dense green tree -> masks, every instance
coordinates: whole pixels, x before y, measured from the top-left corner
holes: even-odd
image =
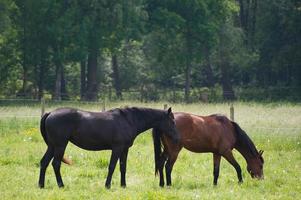
[[[58,100],[69,98],[79,98],[83,100],[97,100],[106,96],[119,99],[127,98],[138,91],[140,99],[156,100],[160,98],[159,91],[165,91],[165,97],[172,93],[173,97],[190,102],[192,98],[197,99],[199,88],[206,87],[213,91],[221,87],[224,99],[234,99],[236,88],[252,87],[264,89],[273,87],[281,91],[291,88],[295,91],[299,91],[301,84],[301,40],[300,15],[301,2],[293,0],[194,0],[190,1],[178,0],[89,0],[85,1],[55,0],[0,0],[0,97],[20,96],[34,98],[51,97]],[[297,94],[293,99],[298,99],[298,92],[292,92]],[[179,96],[178,91],[184,91]]]
[[[179,0],[175,1],[160,1],[152,0],[154,1],[149,1],[148,8],[150,19],[154,27],[160,27],[154,29],[155,31],[160,30],[160,32],[154,34],[165,35],[163,39],[165,42],[160,48],[160,54],[158,55],[159,59],[163,57],[166,58],[169,65],[179,66],[180,68],[184,69],[185,85],[185,98],[186,102],[189,102],[189,98],[191,83],[191,76],[192,68],[199,63],[205,58],[209,62],[210,51],[214,46],[218,37],[218,27],[225,21],[222,19],[230,17],[231,11],[231,1],[200,1],[196,0],[192,1],[183,1]],[[212,79],[212,75],[210,72],[209,65],[207,65],[207,74],[209,79]],[[169,54],[176,59],[171,59],[170,57],[164,57]],[[172,64],[171,60],[177,62],[177,64]],[[170,44],[166,44],[169,40]],[[162,44],[162,39],[159,43]]]
[[[301,41],[300,37],[301,33],[301,14],[300,10],[301,6],[301,1],[270,0],[263,2],[258,2],[258,7],[260,15],[258,17],[258,22],[257,41],[256,41],[260,55],[260,59],[257,70],[257,75],[260,82],[259,84],[267,86],[275,83],[281,86],[300,86],[301,68],[300,64],[301,52]]]

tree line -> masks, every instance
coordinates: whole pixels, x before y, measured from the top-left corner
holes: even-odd
[[[293,93],[301,88],[301,2],[297,0],[192,0],[85,0],[0,0],[0,96],[5,97],[17,96],[41,99],[46,93],[56,100],[78,98],[84,100],[95,101],[110,90],[116,99],[122,99],[125,92],[135,90],[142,94],[156,93],[158,88],[167,91],[184,90],[183,99],[190,103],[192,94],[196,88],[221,88],[223,99],[235,99],[235,87],[267,88],[272,86],[280,88],[294,88]]]

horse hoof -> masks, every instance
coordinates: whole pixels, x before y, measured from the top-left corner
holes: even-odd
[[[44,188],[44,184],[40,184],[40,182],[38,185],[40,189],[43,189]]]
[[[105,185],[106,189],[110,189],[111,187],[111,185]]]
[[[65,187],[64,186],[64,184],[62,183],[58,183],[58,187],[61,188]]]
[[[126,185],[121,185],[122,188],[126,188]]]

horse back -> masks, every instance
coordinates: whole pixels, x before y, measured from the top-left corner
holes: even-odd
[[[124,117],[116,112],[91,112],[68,108],[62,108],[54,111],[50,114],[46,120],[46,128],[50,139],[56,144],[64,142],[69,140],[76,145],[82,148],[89,150],[94,150],[111,149],[113,144],[123,143],[126,141],[130,142],[131,138],[130,131],[131,133],[130,127]]]
[[[181,141],[183,146],[187,149],[194,152],[220,152],[224,151],[229,148],[233,148],[235,141],[235,134],[230,120],[226,117],[221,115],[201,116],[185,113],[175,113],[175,118],[177,127],[181,135]]]

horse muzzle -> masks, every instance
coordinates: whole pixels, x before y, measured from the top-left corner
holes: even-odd
[[[255,176],[254,178],[258,179],[259,180],[264,180],[264,176],[263,175],[261,176]]]

